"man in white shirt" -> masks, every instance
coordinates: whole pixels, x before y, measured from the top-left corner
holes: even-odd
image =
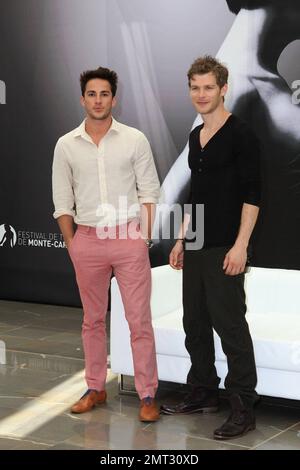
[[[135,386],[141,400],[139,419],[143,421],[156,421],[160,416],[154,399],[158,383],[155,348],[150,308],[151,274],[148,251],[151,246],[151,232],[155,207],[159,197],[159,183],[150,146],[146,138],[140,131],[117,122],[112,116],[112,108],[116,105],[117,76],[115,72],[101,67],[95,70],[83,72],[80,77],[82,95],[80,101],[86,112],[86,118],[80,126],[59,139],[55,148],[53,166],[53,197],[55,208],[54,216],[57,220],[73,263],[84,311],[82,334],[85,357],[86,378],[88,390],[70,410],[74,413],[85,412],[106,401],[105,385],[107,370],[107,357],[105,319],[107,310],[109,285],[112,273],[116,276],[120,289],[131,334],[131,343],[135,374]],[[78,226],[74,234],[74,221]]]

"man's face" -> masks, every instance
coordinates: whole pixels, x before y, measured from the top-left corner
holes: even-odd
[[[110,83],[106,80],[96,78],[88,81],[86,85],[86,89],[84,94],[81,98],[81,103],[83,107],[84,107],[88,117],[94,120],[104,120],[108,118],[111,114],[112,109],[116,103],[116,99],[112,95]]]
[[[223,102],[223,97],[225,96],[227,89],[227,85],[220,89],[219,85],[217,84],[215,75],[211,72],[206,74],[200,75],[196,74],[191,78],[190,83],[190,95],[192,102],[196,109],[199,114],[203,115],[210,114],[216,110]]]

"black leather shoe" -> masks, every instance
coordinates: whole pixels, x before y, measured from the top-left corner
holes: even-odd
[[[230,415],[226,422],[219,428],[214,431],[214,438],[219,440],[223,440],[235,438],[245,435],[248,432],[255,429],[256,425],[255,416],[253,408],[246,408],[240,396],[236,394],[230,397],[230,401],[232,410]]]
[[[161,406],[161,413],[169,415],[178,414],[189,414],[201,412],[206,413],[212,413],[218,411],[219,402],[218,391],[210,391],[202,390],[200,393],[198,389],[197,391],[193,391],[186,396],[183,401],[176,405],[168,405],[166,404]]]

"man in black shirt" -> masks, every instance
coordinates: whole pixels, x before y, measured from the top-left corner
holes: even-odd
[[[228,439],[239,436],[255,428],[254,404],[257,400],[255,389],[257,380],[252,341],[245,316],[246,310],[244,286],[244,276],[249,240],[258,216],[260,199],[259,143],[247,125],[224,108],[224,98],[227,91],[228,70],[214,58],[207,56],[195,60],[188,73],[191,101],[202,117],[203,123],[191,132],[189,142],[189,166],[191,170],[191,190],[189,202],[192,208],[191,215],[186,214],[179,237],[170,255],[170,265],[175,269],[183,269],[183,304],[184,310],[183,323],[186,336],[186,347],[191,357],[191,367],[186,380],[192,390],[183,401],[175,406],[163,405],[161,411],[166,414],[179,414],[217,411],[219,402],[218,389],[220,380],[216,373],[213,328],[219,334],[228,365],[228,372],[225,383],[232,410],[228,420],[214,432],[215,439]],[[204,206],[204,242],[201,250],[196,242],[195,248],[184,240],[187,226],[197,227],[196,208],[200,203]]]

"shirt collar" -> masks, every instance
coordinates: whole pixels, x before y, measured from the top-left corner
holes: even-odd
[[[75,129],[74,136],[76,137],[80,136],[85,139],[87,140],[91,140],[90,136],[88,135],[86,131],[85,126],[86,119],[84,119],[82,123]],[[113,118],[112,117],[112,122],[111,126],[108,131],[107,134],[111,132],[120,132],[120,123]]]

